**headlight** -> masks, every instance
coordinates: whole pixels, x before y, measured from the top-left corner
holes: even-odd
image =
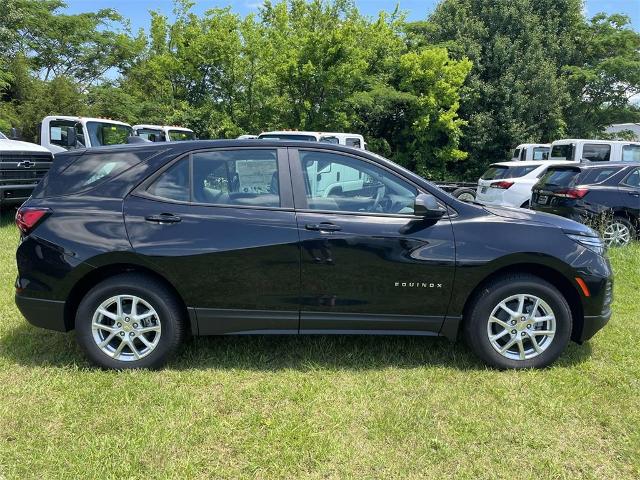
[[[603,255],[606,249],[604,243],[599,237],[595,236],[587,236],[571,234],[567,234],[567,236],[577,243],[581,245],[599,255]]]

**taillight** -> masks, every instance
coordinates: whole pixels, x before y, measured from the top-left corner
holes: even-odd
[[[560,197],[574,199],[581,199],[590,191],[586,188],[580,187],[576,188],[561,190],[554,192],[554,195]]]
[[[20,207],[16,213],[15,222],[17,226],[25,235],[30,233],[40,221],[50,213],[50,209],[46,208],[26,207]]]
[[[503,189],[509,189],[514,183],[515,182],[502,181],[498,181],[500,182],[495,182],[490,184],[490,187],[494,188]]]

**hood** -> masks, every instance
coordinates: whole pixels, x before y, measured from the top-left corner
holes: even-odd
[[[5,139],[0,139],[0,152],[26,152],[43,152],[50,153],[49,150],[39,145],[32,143],[20,141]]]
[[[554,226],[561,229],[567,233],[570,233],[587,236],[599,236],[594,230],[585,225],[567,218],[547,213],[520,208],[500,207],[494,207],[484,206],[485,210],[492,214],[505,218],[549,225]]]

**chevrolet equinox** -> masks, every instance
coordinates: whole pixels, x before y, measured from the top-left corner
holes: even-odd
[[[232,140],[128,145],[75,151],[57,155],[50,170],[15,217],[22,236],[17,252],[16,304],[31,324],[61,332],[75,329],[78,342],[92,362],[104,368],[158,368],[188,335],[264,334],[366,334],[443,336],[454,341],[460,335],[481,360],[496,368],[546,367],[560,356],[570,340],[580,343],[592,337],[609,320],[612,297],[612,275],[602,242],[593,230],[569,219],[527,210],[487,207],[459,201],[412,172],[367,151],[323,143],[264,140]]]

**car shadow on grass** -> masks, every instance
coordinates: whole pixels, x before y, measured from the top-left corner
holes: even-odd
[[[337,370],[365,370],[391,368],[443,367],[464,370],[482,370],[486,368],[466,347],[462,342],[453,343],[443,338],[432,337],[404,336],[311,335],[307,336],[285,335],[195,337],[187,340],[166,367],[170,370],[238,369],[243,370],[274,371],[285,369],[308,371],[320,369]],[[76,344],[73,333],[52,332],[33,327],[25,323],[0,335],[0,357],[11,362],[30,367],[60,367],[85,368],[90,366]],[[591,355],[591,346],[587,343],[581,346],[571,343],[565,352],[554,365],[558,367],[570,367],[587,361]]]

